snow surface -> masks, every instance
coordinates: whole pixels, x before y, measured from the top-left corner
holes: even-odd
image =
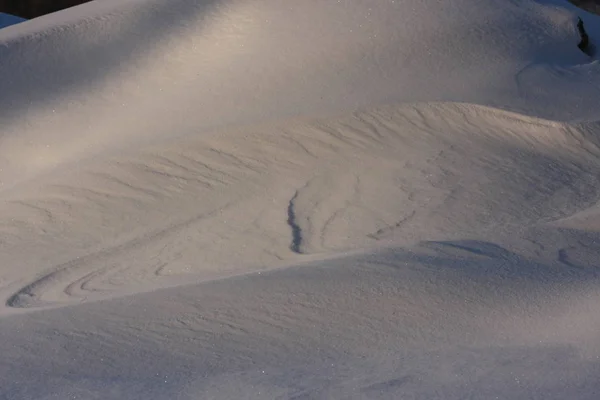
[[[593,44],[600,40],[600,20],[562,0],[385,0],[304,0],[300,2],[273,0],[103,0],[55,13],[0,31],[0,291],[0,399],[396,398],[433,399],[598,399],[600,368],[600,245],[600,62],[578,50],[577,17],[582,16]]]

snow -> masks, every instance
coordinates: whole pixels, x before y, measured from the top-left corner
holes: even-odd
[[[157,398],[416,398],[439,399],[487,398],[597,399],[600,364],[599,270],[600,130],[600,63],[578,49],[577,17],[582,16],[593,44],[599,40],[598,19],[564,1],[418,0],[372,2],[364,0],[282,2],[274,0],[103,0],[55,13],[0,31],[0,296],[0,398]]]

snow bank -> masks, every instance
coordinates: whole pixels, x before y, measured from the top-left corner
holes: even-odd
[[[137,147],[149,140],[304,115],[329,115],[390,102],[434,101],[457,101],[504,107],[539,116],[568,119],[596,115],[593,101],[597,65],[579,51],[575,16],[563,9],[551,8],[528,1],[505,4],[459,0],[447,3],[420,1],[384,2],[375,7],[369,2],[350,0],[339,2],[308,1],[292,5],[274,1],[132,1],[125,3],[109,0],[58,13],[57,20],[49,16],[0,36],[4,46],[0,63],[0,75],[12,77],[1,82],[0,113],[3,123],[1,179],[5,186],[53,167],[125,147]],[[563,90],[556,76],[575,75],[569,84],[577,89]]]
[[[354,256],[314,265],[145,294],[116,300],[4,318],[0,335],[3,345],[1,385],[4,398],[157,398],[161,399],[232,398],[363,398],[384,399],[409,397],[435,399],[494,398],[595,399],[598,391],[598,303],[599,299],[597,270],[559,268],[523,257],[499,247],[483,243],[448,242],[431,244],[415,252],[396,251],[363,256]]]
[[[598,141],[583,128],[471,105],[434,103],[409,106],[389,106],[334,119],[301,120],[280,125],[249,127],[203,135],[192,135],[102,159],[80,162],[76,171],[61,170],[5,191],[1,210],[3,247],[2,264],[21,266],[4,271],[9,306],[19,308],[77,302],[161,286],[173,275],[190,274],[202,280],[301,261],[300,255],[315,256],[353,250],[416,244],[423,240],[486,237],[496,241],[540,223],[560,219],[590,207],[598,201],[600,168]]]
[[[102,0],[0,30],[0,295],[4,304],[0,311],[0,398],[201,398],[348,397],[367,398],[595,398],[598,389],[598,283],[599,125],[600,73],[598,61],[578,50],[577,9],[565,1],[373,1],[179,0]],[[581,12],[593,44],[598,42],[597,17]]]

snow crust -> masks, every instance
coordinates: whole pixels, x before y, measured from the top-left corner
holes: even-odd
[[[0,30],[0,297],[0,398],[123,398],[134,399],[259,398],[596,399],[600,388],[599,245],[600,201],[600,64],[578,49],[577,17],[584,19],[592,44],[600,41],[599,19],[563,1],[421,0],[305,0],[297,3],[274,0],[100,0]]]

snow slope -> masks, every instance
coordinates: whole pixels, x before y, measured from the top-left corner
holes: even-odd
[[[103,0],[69,9],[0,31],[0,292],[4,305],[0,312],[0,398],[468,398],[596,399],[600,388],[596,378],[600,369],[598,235],[600,188],[600,140],[599,136],[600,64],[578,49],[577,9],[565,1],[419,0],[373,2],[362,0],[284,2],[273,0]],[[593,44],[600,36],[597,17],[581,12]]]

